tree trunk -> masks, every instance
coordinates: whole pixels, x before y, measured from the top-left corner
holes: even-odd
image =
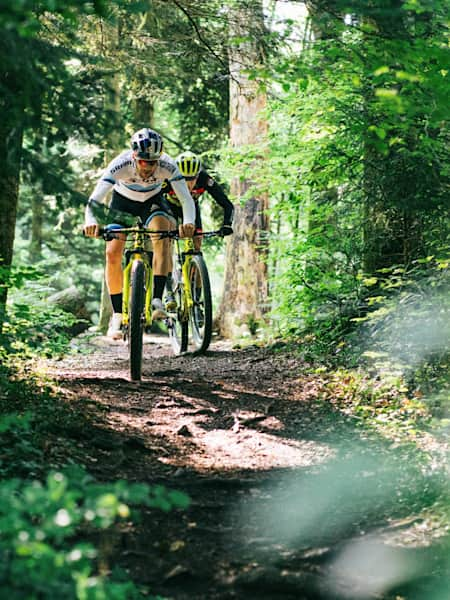
[[[32,217],[31,232],[31,240],[29,252],[30,256],[30,262],[33,263],[40,260],[42,255],[42,240],[43,212],[42,192],[36,189],[36,193],[32,193],[31,204]]]
[[[381,156],[373,145],[367,144],[365,149],[364,166],[364,222],[363,229],[364,249],[363,264],[366,274],[376,274],[378,270],[400,264],[406,264],[412,259],[411,248],[415,249],[421,246],[420,221],[404,212],[401,207],[396,205],[398,197],[396,177],[389,177],[389,173],[394,170],[399,160],[398,152],[395,146],[391,148],[387,157]],[[386,39],[407,38],[401,0],[390,0],[389,10],[380,11],[372,15],[370,20],[374,21],[380,33]],[[369,81],[364,96],[366,111],[366,117],[368,124],[376,122],[379,116],[373,113],[372,105],[373,101],[372,68],[370,66]],[[410,140],[412,146],[414,141]]]
[[[331,3],[320,0],[307,0],[305,4],[308,14],[308,29],[314,40],[318,40],[333,39],[336,35],[336,29],[339,21],[336,18],[336,14],[329,11],[330,8],[335,8],[333,2],[331,7],[326,6]]]
[[[133,104],[133,115],[136,130],[145,127],[153,127],[154,115],[154,107],[148,92],[148,81],[146,81],[143,73],[138,73],[139,77],[138,79],[134,79],[132,87],[135,91],[135,98]]]
[[[5,113],[3,113],[3,119],[0,128],[0,151],[6,159],[0,168],[0,176],[3,182],[3,189],[0,195],[0,228],[2,232],[2,243],[0,246],[0,262],[2,266],[10,266],[12,262],[18,199],[20,164],[20,157],[23,131],[20,125],[13,126],[9,129],[5,117]],[[7,140],[11,140],[10,144]]]
[[[0,196],[0,228],[2,239],[0,246],[0,269],[11,267],[12,262],[19,188],[20,163],[22,150],[23,122],[24,117],[23,112],[20,73],[12,69],[2,71],[0,78],[0,88],[2,92],[0,100],[1,119],[0,124],[0,155],[2,159],[0,163],[0,178],[2,182],[2,192]],[[6,305],[8,286],[0,286],[0,332],[2,326],[4,313]]]
[[[242,200],[252,184],[251,180],[240,180],[237,176],[231,184],[231,193],[236,202],[234,222],[234,235],[228,239],[226,260],[224,293],[218,312],[217,322],[222,336],[231,337],[248,333],[255,334],[259,326],[263,324],[268,307],[268,236],[269,226],[267,194],[251,195],[250,199]],[[230,137],[232,146],[238,149],[247,144],[255,145],[264,143],[267,131],[267,124],[260,112],[266,107],[266,95],[258,87],[257,81],[249,79],[247,70],[262,64],[263,60],[261,46],[262,33],[264,28],[261,2],[253,2],[248,4],[241,3],[230,11],[230,34],[232,38],[246,38],[244,42],[230,45]]]
[[[105,110],[116,115],[120,115],[121,109],[121,76],[118,71],[109,75],[108,82],[108,93],[105,100]],[[116,22],[112,24],[105,22],[103,24],[103,37],[102,41],[105,55],[117,56],[120,45],[120,17],[116,15]],[[112,314],[112,308],[109,294],[105,279],[103,277],[100,300],[98,328],[101,333],[105,334]],[[121,145],[122,135],[119,128],[113,128],[108,131],[106,138],[109,150],[105,152],[105,166],[121,149]],[[114,120],[120,123],[120,116],[116,116]]]

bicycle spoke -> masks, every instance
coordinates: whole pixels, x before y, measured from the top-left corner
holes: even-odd
[[[212,330],[212,303],[209,277],[206,265],[202,256],[198,255],[193,257],[191,261],[189,279],[193,301],[193,305],[190,314],[190,319],[194,349],[197,352],[205,352],[209,345],[211,340]]]
[[[177,304],[177,310],[169,314],[167,321],[167,325],[172,347],[175,354],[178,355],[186,351],[188,344],[188,321],[184,315],[184,301],[182,284],[180,284],[175,287],[174,294]]]

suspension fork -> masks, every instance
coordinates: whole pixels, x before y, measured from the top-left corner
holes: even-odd
[[[123,314],[122,321],[125,326],[129,323],[129,307],[131,288],[131,276],[132,266],[135,260],[142,260],[144,264],[146,277],[145,284],[146,288],[145,305],[145,315],[147,324],[151,323],[150,311],[152,282],[151,279],[151,269],[148,262],[149,258],[146,252],[139,249],[131,249],[126,257],[126,264],[123,270],[123,293],[122,308]],[[151,268],[151,258],[150,260],[150,266]]]
[[[194,301],[192,293],[190,278],[190,268],[191,264],[192,256],[197,253],[194,248],[193,239],[186,239],[184,242],[184,246],[182,254],[182,270],[184,286],[186,301],[186,307],[189,312],[194,305]]]
[[[152,308],[151,306],[153,290],[153,271],[152,267],[153,253],[146,251],[144,259],[145,271],[145,304],[144,309],[145,325],[150,326],[152,322]]]
[[[131,270],[134,258],[133,256],[127,263],[123,271],[123,288],[122,311],[122,319],[123,325],[127,326],[129,323],[129,306],[130,292],[131,284],[130,286],[131,278]]]

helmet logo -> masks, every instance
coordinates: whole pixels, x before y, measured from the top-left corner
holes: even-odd
[[[145,160],[158,160],[162,153],[163,141],[159,133],[149,128],[145,128],[136,132],[131,139],[131,148],[135,153],[136,157]]]

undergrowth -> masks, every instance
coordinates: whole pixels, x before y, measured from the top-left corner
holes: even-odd
[[[80,426],[80,416],[70,409],[59,395],[53,383],[42,376],[36,368],[36,359],[42,356],[61,356],[68,348],[67,327],[73,324],[73,317],[40,304],[38,310],[24,303],[9,305],[7,314],[3,316],[3,329],[0,339],[0,595],[11,600],[34,599],[120,600],[149,597],[150,590],[136,585],[125,572],[114,564],[107,540],[121,525],[137,519],[139,506],[164,511],[187,508],[190,499],[182,493],[157,486],[124,481],[99,482],[82,466],[68,456],[55,458],[48,450],[56,434],[64,436],[64,432]]]

